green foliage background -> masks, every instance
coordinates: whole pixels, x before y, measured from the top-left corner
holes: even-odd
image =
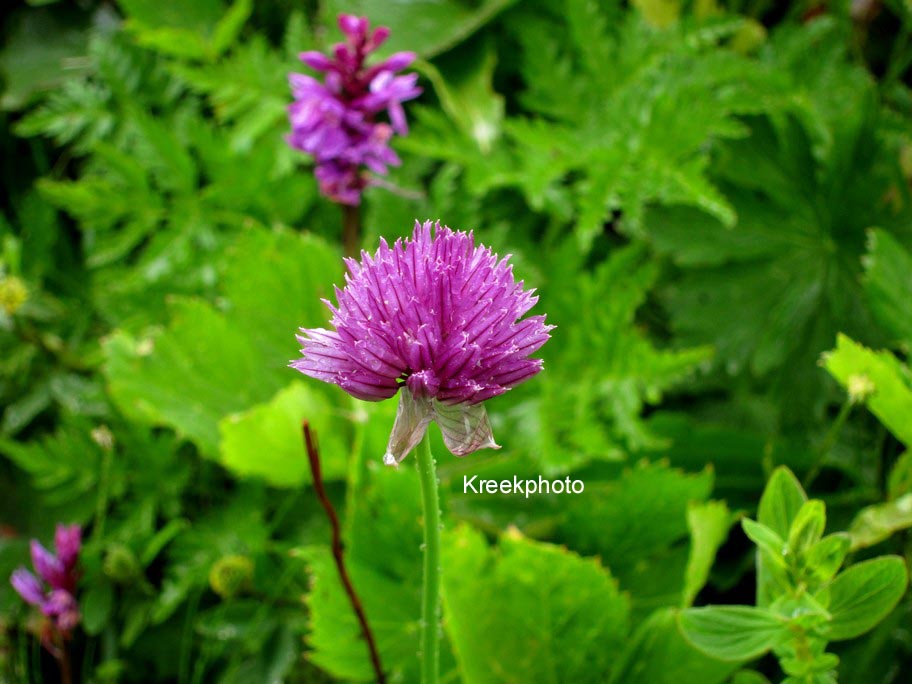
[[[72,645],[78,682],[225,683],[371,681],[370,662],[331,562],[328,524],[314,497],[298,428],[305,416],[319,434],[325,477],[344,522],[347,558],[393,682],[415,682],[421,564],[419,491],[411,459],[397,470],[380,466],[395,403],[365,404],[290,371],[296,328],[325,324],[324,298],[342,278],[339,209],[320,198],[307,161],[285,145],[288,71],[304,71],[295,55],[339,40],[333,20],[339,11],[357,12],[393,29],[387,50],[415,49],[425,95],[407,106],[412,132],[395,143],[404,164],[365,195],[363,247],[409,233],[415,219],[439,219],[514,257],[515,272],[542,295],[537,309],[558,326],[545,349],[546,372],[487,406],[502,451],[452,458],[433,433],[444,498],[444,682],[756,684],[781,678],[775,659],[715,658],[683,637],[677,611],[706,604],[755,605],[755,549],[736,521],[755,513],[775,466],[787,465],[828,510],[827,532],[846,532],[850,566],[888,552],[912,561],[912,374],[906,361],[912,342],[912,6],[902,0],[866,2],[445,0],[288,2],[284,0],[32,0],[3,7],[0,58],[0,578],[27,561],[27,539],[48,540],[57,521],[81,523],[86,530],[79,597],[84,621]],[[841,683],[905,682],[912,671],[912,601],[907,593],[875,628],[833,645]],[[0,584],[0,682],[56,681],[55,666],[34,637],[35,620],[4,579]],[[568,477],[585,480],[585,495],[529,497],[463,494],[463,476]]]

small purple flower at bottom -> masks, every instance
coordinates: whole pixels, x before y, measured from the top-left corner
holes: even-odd
[[[428,222],[416,224],[411,239],[399,240],[391,247],[383,240],[374,256],[362,252],[360,263],[348,258],[345,288],[336,288],[337,306],[327,302],[335,330],[301,328],[302,357],[290,365],[310,377],[337,385],[356,398],[371,401],[385,400],[400,392],[399,407],[383,462],[395,466],[419,443],[432,419],[438,423],[448,450],[460,457],[481,448],[497,448],[482,401],[503,393],[542,371],[542,360],[528,358],[551,337],[543,315],[521,318],[537,303],[537,297],[514,280],[512,266],[482,245],[475,246],[473,235]]]
[[[291,146],[314,157],[316,177],[323,195],[341,204],[357,205],[370,179],[365,169],[379,175],[387,174],[387,166],[400,164],[400,160],[388,144],[394,134],[406,135],[408,129],[402,103],[418,96],[422,91],[417,85],[417,74],[394,75],[414,62],[415,53],[397,52],[381,63],[368,67],[365,60],[390,36],[388,28],[378,27],[372,32],[366,18],[342,14],[338,23],[346,38],[346,42],[335,45],[331,57],[315,51],[301,53],[300,58],[311,69],[326,74],[323,83],[308,75],[292,73],[289,77],[294,102],[287,108],[292,131],[287,140]],[[377,116],[386,111],[390,124],[377,121]]]
[[[11,585],[25,602],[39,608],[44,615],[52,619],[54,625],[60,632],[67,633],[79,623],[80,615],[75,595],[78,576],[76,568],[81,547],[81,529],[76,525],[70,526],[56,525],[54,545],[56,553],[52,553],[36,540],[32,540],[30,545],[32,562],[37,576],[22,566],[13,572],[10,578]]]

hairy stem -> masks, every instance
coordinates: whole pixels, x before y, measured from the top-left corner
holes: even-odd
[[[361,601],[355,590],[344,562],[344,553],[340,523],[335,510],[326,493],[323,483],[318,449],[315,437],[310,428],[309,423],[305,420],[302,424],[304,440],[312,475],[314,489],[327,515],[331,526],[332,540],[332,552],[340,579],[361,627],[362,636],[366,642],[377,684],[385,684],[386,680],[376,643]]]
[[[424,556],[421,637],[420,651],[421,659],[421,684],[437,684],[439,665],[439,635],[440,601],[439,597],[440,579],[440,515],[437,479],[434,460],[431,453],[429,435],[426,433],[418,450],[417,456],[422,492],[424,528]]]

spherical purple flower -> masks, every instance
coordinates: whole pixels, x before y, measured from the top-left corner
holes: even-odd
[[[294,99],[288,110],[292,131],[287,140],[291,146],[313,156],[316,163],[315,174],[324,195],[341,204],[357,205],[369,180],[364,168],[382,176],[390,165],[398,165],[400,161],[388,144],[393,132],[403,135],[408,132],[402,102],[418,96],[422,90],[416,85],[417,74],[395,76],[396,72],[408,67],[416,57],[412,52],[400,52],[373,66],[366,66],[366,58],[389,37],[389,29],[380,26],[371,33],[368,19],[342,14],[338,23],[346,38],[346,42],[335,45],[331,57],[315,51],[301,53],[300,58],[309,67],[325,74],[324,83],[303,74],[290,74],[290,82]],[[391,125],[375,120],[384,110],[388,114]]]
[[[302,358],[292,362],[292,367],[316,379],[336,384],[356,398],[375,402],[400,393],[399,409],[383,462],[398,464],[422,437],[430,420],[437,420],[449,451],[461,456],[482,448],[497,448],[482,402],[526,381],[542,369],[542,360],[528,358],[549,339],[550,327],[542,315],[522,318],[537,302],[537,297],[514,280],[512,266],[482,245],[475,246],[472,233],[457,231],[430,222],[416,223],[412,239],[399,240],[391,247],[383,240],[373,257],[362,251],[361,262],[346,258],[348,272],[344,289],[336,288],[337,305],[326,302],[333,314],[331,322],[335,329],[301,329]]]

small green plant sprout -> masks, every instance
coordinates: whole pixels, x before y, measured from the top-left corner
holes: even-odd
[[[757,520],[743,519],[744,532],[757,546],[757,581],[756,606],[710,606],[684,610],[679,615],[679,624],[684,637],[702,652],[721,660],[747,662],[772,650],[786,676],[782,684],[832,684],[837,682],[838,656],[825,652],[829,642],[855,638],[871,629],[892,611],[907,589],[908,573],[904,560],[897,556],[883,556],[861,562],[839,571],[850,549],[850,537],[842,531],[824,536],[826,517],[824,502],[814,499],[808,500],[802,487],[789,469],[780,466],[772,475],[761,498]]]

